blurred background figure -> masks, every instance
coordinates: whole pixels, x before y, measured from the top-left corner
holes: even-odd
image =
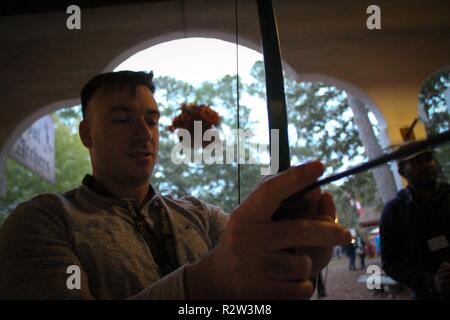
[[[361,270],[364,270],[365,269],[365,265],[366,249],[365,242],[362,236],[358,235],[356,239],[356,248],[355,253],[359,256],[360,260],[360,266]]]
[[[336,246],[334,247],[333,256],[335,257],[339,260],[341,257],[342,251],[342,247],[340,246]]]
[[[356,256],[356,241],[354,237],[351,242],[346,248],[346,253],[349,259],[349,270],[356,270],[355,262]]]

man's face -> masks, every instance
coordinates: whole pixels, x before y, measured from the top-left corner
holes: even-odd
[[[424,153],[412,159],[405,161],[402,175],[408,180],[409,185],[415,188],[433,188],[436,186],[438,174],[437,165],[432,153]]]
[[[159,130],[158,126],[159,114],[157,104],[150,90],[142,85],[136,88],[135,95],[132,95],[128,86],[109,93],[100,88],[94,95],[89,103],[86,122],[88,129],[84,130],[80,128],[83,142],[90,152],[94,176],[109,179],[130,186],[137,186],[147,182],[152,173],[157,157],[159,145]],[[82,135],[86,135],[85,130],[90,135],[86,138]]]

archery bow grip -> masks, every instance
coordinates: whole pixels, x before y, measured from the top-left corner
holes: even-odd
[[[306,200],[305,195],[301,193],[298,193],[282,201],[278,209],[274,213],[271,218],[273,222],[274,221],[293,219],[299,218],[303,214],[301,213],[306,213],[309,207],[308,201]]]

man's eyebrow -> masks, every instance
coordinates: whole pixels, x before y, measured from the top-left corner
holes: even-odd
[[[148,109],[145,111],[146,115],[157,116],[159,119],[160,115],[160,112],[158,110]]]
[[[107,116],[109,116],[114,113],[119,112],[131,113],[135,110],[130,106],[124,105],[118,105],[113,107],[112,107],[107,114]],[[157,116],[158,118],[160,117],[160,113],[159,110],[149,109],[148,108],[145,112],[146,115]]]
[[[125,105],[116,105],[118,106],[114,106],[107,114],[107,116],[108,116],[116,112],[123,112],[130,113],[134,110],[130,107]]]

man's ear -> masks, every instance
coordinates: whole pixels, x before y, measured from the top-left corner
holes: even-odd
[[[92,147],[92,140],[90,126],[89,127],[89,122],[85,120],[82,120],[79,125],[79,135],[82,142],[85,147],[89,149],[90,148]]]

